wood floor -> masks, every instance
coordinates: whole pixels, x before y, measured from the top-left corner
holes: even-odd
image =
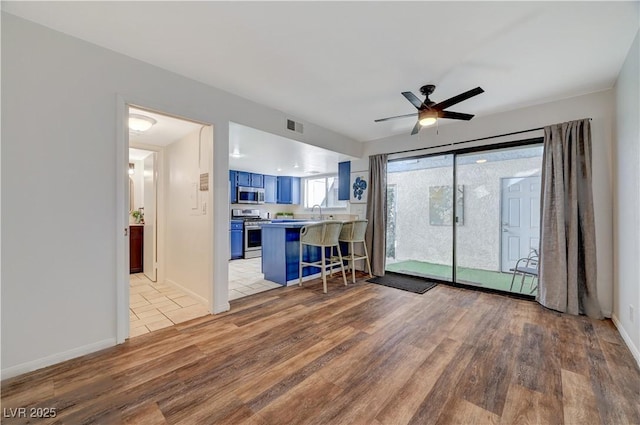
[[[122,345],[3,382],[2,389],[3,424],[26,423],[83,424],[368,424],[640,424],[640,372],[637,365],[610,321],[598,321],[550,312],[533,302],[439,285],[422,296],[361,281],[344,288],[339,279],[330,279],[328,295],[322,294],[321,282],[270,291],[234,301],[229,313],[201,318],[132,339]],[[55,408],[57,417],[46,419],[7,417],[16,408]]]

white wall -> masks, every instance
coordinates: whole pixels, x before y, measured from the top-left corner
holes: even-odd
[[[612,142],[614,99],[614,90],[609,90],[486,116],[477,116],[471,121],[443,125],[438,128],[431,127],[423,130],[416,136],[410,136],[410,123],[407,128],[407,134],[372,141],[365,144],[365,155],[380,153],[392,153],[410,149],[418,149],[535,128],[557,123],[584,118],[592,118],[594,212],[595,216],[598,271],[598,297],[603,313],[610,318],[613,306],[613,260],[612,193],[613,189],[612,174]],[[506,141],[542,136],[542,132],[538,131],[509,137],[469,143],[463,146],[478,146]],[[453,149],[449,146],[431,150],[435,152]],[[490,96],[492,91],[485,86],[486,92],[481,96]]]
[[[197,130],[165,148],[165,237],[165,281],[179,287],[209,307],[211,297],[209,267],[211,263],[212,253],[210,195],[209,191],[192,190],[194,185],[199,188],[199,173],[211,173],[212,128],[208,126],[201,131]]]
[[[214,279],[212,295],[214,312],[228,309],[228,257],[229,235],[228,172],[229,120],[358,158],[363,154],[361,144],[346,137],[278,111],[2,12],[2,120],[1,124],[2,150],[2,255],[1,354],[3,378],[11,376],[115,344],[117,321],[117,268],[126,257],[116,255],[117,247],[125,245],[124,227],[127,215],[115,207],[125,199],[127,152],[118,143],[124,132],[123,118],[126,110],[119,102],[119,95],[125,102],[214,125],[213,180],[213,255],[211,261]],[[292,133],[286,130],[286,118],[304,122],[305,134]]]
[[[639,38],[637,34],[617,81],[615,88],[616,111],[615,136],[614,201],[614,289],[613,318],[618,328],[640,364],[640,286],[638,282],[640,278],[640,173],[639,169],[640,159],[640,82],[640,49]],[[634,307],[634,318],[630,317],[629,307]]]

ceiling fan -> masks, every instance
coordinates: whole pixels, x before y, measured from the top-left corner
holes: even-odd
[[[463,120],[471,120],[475,115],[449,111],[443,111],[447,108],[484,92],[482,88],[478,87],[450,98],[437,104],[429,99],[429,95],[431,95],[435,89],[435,85],[428,84],[421,87],[420,92],[425,96],[425,100],[421,102],[418,97],[411,92],[402,92],[402,95],[418,109],[417,113],[408,114],[384,118],[374,120],[378,122],[418,115],[418,120],[413,128],[411,135],[417,134],[421,127],[434,124],[438,118],[443,118]]]

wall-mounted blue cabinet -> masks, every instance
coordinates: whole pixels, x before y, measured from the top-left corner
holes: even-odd
[[[300,204],[301,192],[300,188],[301,186],[301,180],[299,177],[283,176],[277,176],[277,204]]]
[[[263,180],[264,180],[265,198],[265,203],[273,203],[273,204],[277,203],[277,177],[270,175],[264,175]]]
[[[252,187],[259,188],[263,188],[264,186],[264,175],[260,174],[251,173],[251,179],[250,186]]]
[[[338,178],[339,182],[338,195],[338,200],[350,200],[350,177],[351,163],[352,162],[348,161],[338,163]]]
[[[230,193],[230,203],[237,203],[237,185],[238,187],[237,178],[237,172],[233,170],[229,171]]]
[[[284,176],[278,177],[234,170],[229,170],[230,192],[230,203],[237,203],[237,190],[238,186],[247,187],[265,188],[265,203],[282,204],[300,204],[301,200],[301,179],[298,177]]]
[[[237,171],[237,186],[250,187],[263,188],[264,186],[263,175],[261,174],[251,173],[247,172]]]

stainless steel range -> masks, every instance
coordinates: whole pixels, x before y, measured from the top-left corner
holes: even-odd
[[[232,219],[241,219],[244,223],[244,250],[243,258],[254,258],[262,256],[262,248],[261,225],[265,223],[270,223],[270,220],[261,218],[259,209],[232,209]]]

